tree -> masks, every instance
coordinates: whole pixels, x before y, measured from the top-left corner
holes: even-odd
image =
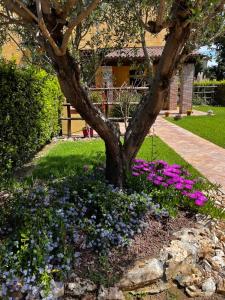
[[[213,77],[217,79],[217,80],[221,80],[225,79],[225,37],[224,35],[219,37],[215,40],[214,44],[216,47],[216,59],[217,65],[210,68],[209,68],[208,72],[210,77]]]
[[[170,84],[171,79],[179,64],[185,59],[192,49],[204,42],[204,38],[211,38],[222,22],[225,1],[217,0],[176,0],[110,1],[119,11],[127,11],[127,23],[129,27],[129,20],[136,17],[142,29],[155,34],[166,28],[168,32],[163,53],[159,61],[155,75],[153,79],[151,92],[141,101],[126,131],[123,144],[121,141],[119,128],[108,120],[91,102],[85,88],[81,85],[79,64],[76,58],[71,55],[70,44],[72,36],[77,34],[76,30],[84,21],[88,19],[99,6],[105,4],[100,0],[69,0],[65,1],[55,0],[0,0],[0,3],[4,9],[1,15],[2,22],[15,25],[28,30],[31,34],[31,39],[45,51],[57,75],[62,91],[66,98],[77,110],[90,126],[94,128],[105,142],[106,154],[106,178],[115,185],[122,187],[124,183],[126,172],[130,169],[133,159],[136,155],[144,139],[159,113],[162,106]],[[148,7],[149,14],[144,23],[141,15],[143,7]],[[209,27],[209,20],[214,25]],[[206,23],[209,29],[206,30]]]

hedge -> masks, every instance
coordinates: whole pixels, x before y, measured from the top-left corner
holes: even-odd
[[[7,63],[1,59],[0,64],[0,176],[3,178],[7,177],[15,170],[33,157],[33,155],[55,135],[57,135],[60,129],[59,123],[59,119],[63,98],[56,78],[47,74],[45,71],[32,68],[34,67],[23,68],[19,68],[12,62]]]
[[[214,80],[203,80],[205,81],[195,82],[194,81],[194,86],[216,86],[215,94],[214,98],[214,102],[212,104],[216,105],[225,106],[225,80],[218,81]]]
[[[218,86],[225,85],[225,80],[218,81],[216,80],[204,80],[202,81],[196,81],[194,82],[194,86]]]

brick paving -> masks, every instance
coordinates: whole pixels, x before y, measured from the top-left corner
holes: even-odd
[[[221,185],[221,191],[225,192],[225,149],[222,148],[192,133],[174,124],[169,122],[160,116],[159,116],[156,121],[154,126],[155,134],[159,136],[162,140],[172,148],[185,160],[195,168],[212,183],[216,183]]]

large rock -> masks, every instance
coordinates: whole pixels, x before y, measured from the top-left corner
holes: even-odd
[[[201,282],[202,278],[202,274],[200,270],[194,266],[191,265],[189,266],[185,264],[184,264],[182,269],[180,269],[180,272],[174,277],[172,278],[175,280],[179,283],[180,286],[185,287],[195,285],[199,285]]]
[[[145,287],[141,288],[135,290],[135,295],[144,295],[142,294],[148,295],[157,294],[162,292],[171,288],[172,284],[171,282],[165,282],[161,280],[156,281],[156,282],[149,285]]]
[[[212,256],[214,257],[210,258],[210,262],[212,265],[213,269],[216,269],[214,270],[219,271],[225,267],[225,257],[219,256]]]
[[[204,294],[201,289],[200,289],[197,287],[193,285],[193,286],[186,287],[185,290],[188,295],[193,298],[204,296]]]
[[[225,278],[220,278],[218,282],[217,288],[217,292],[220,294],[225,295]]]
[[[216,285],[214,280],[212,279],[214,278],[209,278],[205,280],[202,285],[202,289],[205,294],[205,296],[210,297],[215,293],[216,289]]]
[[[151,259],[144,262],[137,262],[135,266],[130,270],[126,273],[119,283],[119,287],[123,290],[134,290],[134,289],[143,287],[154,282],[162,277],[164,273],[163,263],[159,260],[154,258],[155,259]]]
[[[73,282],[69,282],[67,285],[66,294],[70,296],[76,296],[78,297],[86,294],[89,293],[93,292],[97,290],[97,286],[91,281],[89,280],[85,280],[78,277],[76,277]]]
[[[99,290],[97,300],[125,300],[125,298],[122,291],[117,287],[113,287],[106,289],[108,288],[101,287]]]
[[[53,296],[57,299],[64,296],[64,283],[62,282],[56,282],[52,280],[51,285],[52,292]]]

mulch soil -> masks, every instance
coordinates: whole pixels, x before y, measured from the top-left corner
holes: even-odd
[[[80,277],[88,279],[89,278],[93,280],[94,273],[100,273],[102,276],[110,285],[116,282],[128,268],[132,267],[135,261],[148,259],[152,257],[157,257],[161,248],[164,246],[168,245],[173,238],[173,233],[185,227],[194,227],[196,223],[195,218],[184,213],[180,213],[175,219],[168,218],[170,219],[158,220],[148,213],[144,220],[147,226],[143,232],[139,234],[136,234],[130,245],[126,247],[112,249],[109,254],[106,261],[103,264],[99,262],[98,255],[88,251],[81,251],[80,264],[75,269]]]

